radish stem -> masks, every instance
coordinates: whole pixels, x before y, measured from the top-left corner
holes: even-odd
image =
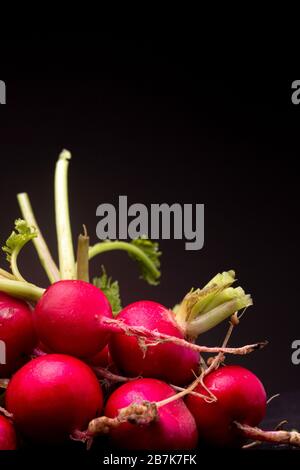
[[[56,165],[55,176],[55,203],[56,225],[58,248],[60,273],[62,279],[74,279],[75,271],[75,263],[73,246],[70,222],[68,194],[68,181],[67,183],[69,161],[71,158],[71,154],[68,150],[63,150],[60,155]]]
[[[158,279],[160,276],[160,272],[155,266],[151,259],[146,255],[144,251],[137,246],[131,243],[115,240],[117,241],[106,241],[98,243],[93,246],[89,248],[89,259],[91,259],[97,255],[103,253],[110,251],[119,250],[123,250],[140,260],[145,266],[153,276],[153,278]]]
[[[33,301],[38,301],[45,291],[45,289],[40,288],[30,283],[24,282],[5,279],[0,279],[0,291],[21,299]]]
[[[112,383],[124,383],[135,380],[139,377],[133,377],[133,378],[121,376],[113,373],[111,372],[106,368],[96,366],[92,366],[93,371],[95,372],[96,376],[102,379],[106,379],[108,381]]]
[[[227,318],[234,314],[237,311],[252,305],[252,300],[250,296],[245,294],[242,290],[229,288],[238,296],[217,306],[211,310],[207,312],[200,315],[194,320],[186,325],[186,332],[187,336],[194,338],[203,333],[211,329]],[[219,295],[221,300],[225,295],[225,291]]]
[[[38,236],[32,240],[33,242],[39,257],[41,263],[51,283],[57,282],[60,278],[60,275],[57,267],[52,257],[44,238],[38,225],[35,216],[27,193],[21,193],[17,195],[18,201],[23,217],[30,226],[34,226],[36,228]]]
[[[22,245],[14,250],[11,256],[11,261],[10,261],[13,274],[15,276],[16,280],[23,282],[27,282],[21,274],[18,268],[17,262],[17,258],[22,248]]]
[[[15,276],[12,274],[8,272],[1,268],[0,269],[0,278],[3,279],[16,280]]]
[[[77,278],[78,280],[82,280],[86,282],[89,282],[89,260],[88,256],[89,250],[89,239],[85,225],[83,227],[84,231],[84,235],[80,234],[78,238],[77,257]]]
[[[244,309],[253,304],[252,300],[250,295],[245,294],[244,290],[240,287],[234,288],[230,286],[236,281],[235,272],[232,270],[227,272],[219,273],[202,289],[193,290],[188,293],[180,304],[176,306],[174,311],[177,323],[181,326],[186,336],[195,339],[201,334],[211,329],[240,309]]]

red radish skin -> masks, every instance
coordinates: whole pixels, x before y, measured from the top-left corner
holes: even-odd
[[[25,363],[34,347],[37,341],[34,329],[32,317],[32,313],[29,307],[25,302],[16,299],[4,293],[0,292],[0,340],[3,341],[6,347],[6,364],[0,364],[0,378],[8,378],[11,374]]]
[[[135,377],[139,376],[156,378],[164,380],[175,385],[184,385],[190,382],[194,377],[193,371],[197,374],[199,365],[199,353],[171,343],[158,344],[153,346],[147,346],[147,350],[143,351],[135,337],[123,334],[116,334],[111,337],[109,345],[110,350],[113,360],[122,373],[128,376]],[[129,305],[118,314],[118,319],[129,325],[133,325],[143,326],[150,330],[154,330],[179,338],[184,338],[183,334],[176,322],[172,311],[158,303],[150,301],[139,301]]]
[[[74,431],[85,429],[91,419],[95,418],[101,411],[103,406],[103,395],[96,377],[90,368],[78,359],[66,355],[50,354],[32,360],[24,366],[14,375],[9,383],[6,393],[6,409],[12,414],[17,429],[25,436],[31,440],[47,443],[55,443],[67,440]]]
[[[77,280],[64,280],[52,284],[46,291],[37,304],[33,314],[34,324],[40,340],[47,348],[56,353],[62,353],[81,358],[89,358],[97,354],[101,349],[105,347],[109,340],[109,336],[108,328],[101,325],[100,320],[104,317],[110,319],[112,318],[112,311],[109,302],[103,293],[96,287],[86,282]]]
[[[11,422],[6,418],[0,415],[0,451],[5,450],[15,450],[17,447],[17,443],[16,434],[13,426]]]
[[[196,448],[198,436],[195,420],[182,400],[178,399],[158,409],[158,417],[157,421],[143,425],[132,424],[127,422],[121,424],[117,427],[110,430],[110,437],[113,444],[119,448],[131,450],[186,450]],[[110,418],[115,418],[118,414],[119,410],[128,406],[133,403],[140,403],[145,401],[152,402],[157,402],[167,398],[175,394],[174,390],[167,384],[161,381],[154,379],[140,379],[126,383],[113,392],[107,402],[104,415]]]
[[[260,380],[250,371],[240,366],[225,366],[211,373],[204,379],[204,383],[217,399],[217,401],[209,404],[197,396],[189,395],[186,400],[186,404],[193,415],[196,421],[200,439],[212,445],[223,447],[239,447],[244,444],[244,440],[239,433],[234,423],[234,421],[251,426],[256,426],[261,422],[265,415],[266,409],[266,392]],[[207,391],[200,385],[194,390],[207,396]]]

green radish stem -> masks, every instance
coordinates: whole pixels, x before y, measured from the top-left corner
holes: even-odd
[[[27,193],[18,193],[17,198],[23,217],[29,225],[35,227],[38,234],[38,236],[32,240],[33,242],[39,257],[41,263],[51,283],[57,282],[60,278],[59,271],[52,257],[44,238],[38,225],[35,216]]]
[[[96,244],[89,249],[89,258],[90,260],[96,256],[96,255],[101,254],[105,252],[116,250],[123,250],[130,254],[134,255],[138,259],[143,263],[152,274],[154,278],[160,278],[160,273],[151,260],[140,248],[130,243],[122,241],[117,241],[119,240],[114,241],[106,240],[108,241],[101,242]]]
[[[182,327],[187,337],[194,339],[203,333],[211,329],[236,312],[252,305],[253,303],[250,295],[245,294],[244,290],[240,287],[234,288],[230,286],[236,281],[234,271],[228,271],[217,275],[202,289],[193,290],[186,295],[181,304],[176,306],[174,310],[178,324]]]
[[[77,279],[89,282],[89,239],[85,225],[83,225],[84,234],[80,234],[78,238],[77,257]]]
[[[1,268],[0,269],[0,277],[1,279],[5,279],[16,280],[15,276],[12,274]]]
[[[21,274],[18,268],[18,264],[17,262],[19,253],[27,243],[37,236],[36,228],[30,227],[26,221],[18,218],[15,222],[15,230],[12,231],[6,242],[5,246],[2,247],[2,249],[6,254],[6,259],[10,264],[11,270],[15,280],[26,282],[26,281]]]
[[[45,291],[45,289],[37,287],[33,284],[27,282],[23,282],[14,280],[4,279],[0,279],[0,291],[21,299],[31,301],[38,301]]]
[[[18,268],[17,260],[20,250],[21,252],[22,247],[17,247],[13,252],[11,256],[11,262],[10,260],[11,268],[12,272],[16,279],[17,280],[23,282],[27,282],[21,274]]]
[[[211,329],[227,318],[234,314],[236,312],[253,304],[250,295],[241,294],[237,297],[218,306],[200,316],[195,320],[187,324],[186,329],[186,333],[188,337],[194,338],[207,331]]]
[[[63,150],[60,155],[56,165],[55,176],[55,204],[56,226],[58,246],[59,262],[60,273],[62,279],[74,279],[75,273],[75,263],[73,246],[71,230],[69,210],[68,193],[68,181],[67,183],[69,161],[71,158],[71,154],[68,150]]]

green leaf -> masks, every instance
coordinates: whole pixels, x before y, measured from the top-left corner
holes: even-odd
[[[17,219],[15,222],[15,230],[11,234],[7,240],[5,246],[1,248],[6,254],[6,258],[10,263],[13,252],[18,252],[22,249],[25,244],[37,236],[37,231],[35,227],[29,226],[27,222],[21,219]]]
[[[93,278],[93,284],[100,289],[106,296],[109,301],[112,308],[113,314],[116,315],[122,310],[120,295],[119,285],[118,281],[112,281],[112,278],[108,276],[103,265],[102,267],[102,276]]]
[[[152,263],[145,263],[141,257],[134,254],[136,253],[129,253],[129,256],[133,259],[138,262],[139,267],[141,274],[141,278],[143,279],[151,285],[157,285],[159,282],[158,278],[160,277],[160,257],[162,253],[159,250],[159,244],[150,240],[146,238],[139,238],[131,241],[131,244],[140,249],[147,257]]]

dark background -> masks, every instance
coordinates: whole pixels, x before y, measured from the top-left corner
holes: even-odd
[[[70,170],[70,200],[74,239],[85,222],[92,240],[96,242],[96,207],[103,202],[117,203],[119,195],[128,194],[128,203],[205,203],[205,247],[199,252],[185,251],[184,241],[162,241],[162,281],[159,287],[150,287],[139,279],[136,265],[123,253],[110,253],[92,261],[91,269],[95,275],[103,262],[111,275],[120,281],[123,305],[142,298],[153,299],[172,307],[192,286],[202,286],[218,271],[235,269],[240,283],[253,296],[255,305],[249,309],[232,338],[231,345],[240,345],[266,339],[271,342],[265,350],[235,361],[245,364],[261,377],[269,394],[300,390],[300,368],[291,364],[291,343],[300,337],[300,314],[298,304],[299,220],[298,201],[299,184],[298,169],[300,108],[291,104],[291,80],[268,77],[250,77],[234,72],[229,78],[225,70],[209,80],[209,72],[201,67],[199,49],[167,43],[123,41],[101,41],[94,37],[87,43],[65,40],[58,45],[51,40],[12,42],[3,45],[3,59],[0,70],[0,78],[7,82],[7,104],[0,107],[0,161],[1,181],[0,240],[4,243],[19,212],[15,196],[17,192],[25,191],[29,193],[38,221],[54,254],[56,250],[53,197],[53,175],[56,158],[62,147],[71,150],[73,154]],[[33,248],[28,246],[22,254],[22,273],[31,281],[45,286],[47,282]],[[221,343],[226,328],[223,324],[202,338],[205,344],[213,345]],[[6,267],[4,255],[0,266]]]

